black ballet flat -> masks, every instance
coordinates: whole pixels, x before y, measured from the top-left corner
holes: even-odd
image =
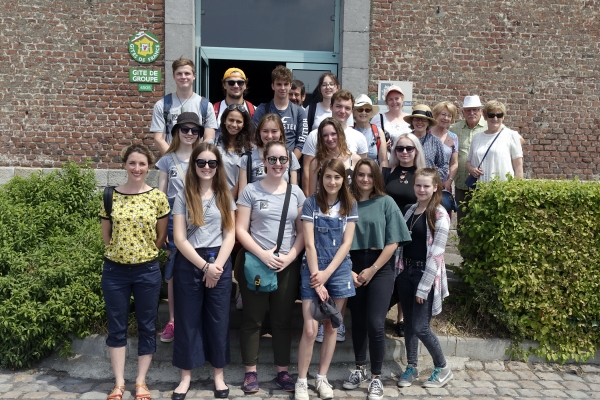
[[[173,392],[171,399],[174,400],[184,400],[189,390],[189,388],[187,392],[186,390],[186,393],[179,393]]]
[[[228,398],[230,390],[229,391],[229,387],[226,388],[228,389],[221,390],[217,390],[215,387],[214,396],[216,398],[221,399]]]

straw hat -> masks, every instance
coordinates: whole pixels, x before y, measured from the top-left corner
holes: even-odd
[[[412,124],[412,119],[416,117],[417,118],[428,119],[430,128],[437,125],[437,120],[434,119],[430,108],[423,104],[421,104],[414,107],[411,115],[406,116],[403,118],[407,123]]]

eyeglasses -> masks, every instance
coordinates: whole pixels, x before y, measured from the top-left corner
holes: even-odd
[[[320,86],[324,88],[331,87],[335,87],[336,85],[335,83],[331,82],[327,83],[320,84],[322,85]]]
[[[245,105],[233,104],[232,104],[227,107],[227,110],[231,111],[236,109],[240,111],[241,112],[247,112],[247,109]]]
[[[208,163],[209,168],[213,169],[217,168],[218,162],[217,160],[211,160],[197,159],[195,162],[197,167],[202,168],[204,168]]]
[[[266,158],[269,164],[274,165],[279,161],[280,164],[283,165],[287,163],[288,163],[289,159],[287,156],[281,156],[279,157],[271,156]]]
[[[395,149],[396,152],[400,152],[401,153],[407,151],[405,152],[410,153],[414,151],[415,150],[415,146],[396,146]]]
[[[246,82],[243,80],[228,80],[226,81],[229,86],[235,86],[236,84],[241,87],[242,86],[244,86]]]
[[[362,108],[355,108],[355,110],[359,113],[364,113],[362,112],[371,113],[373,109],[372,108],[368,108],[364,107],[366,108],[360,107]]]
[[[502,119],[504,115],[503,113],[487,113],[487,117],[490,119],[494,119],[494,117],[497,117],[498,119]]]
[[[192,128],[185,126],[181,126],[180,129],[181,133],[186,134],[198,135],[204,130],[201,128]]]

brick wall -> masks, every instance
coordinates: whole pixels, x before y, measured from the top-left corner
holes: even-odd
[[[137,84],[129,83],[128,69],[141,66],[129,56],[127,49],[128,37],[141,30],[151,30],[164,44],[164,0],[128,0],[124,2],[109,0],[29,0],[21,1],[3,2],[0,17],[0,83],[0,166],[41,167],[58,167],[67,160],[81,162],[89,158],[94,168],[120,168],[119,150],[135,141],[152,145],[149,133],[152,104],[162,97],[163,85],[155,85],[154,92],[138,92]],[[160,59],[150,66],[163,69],[164,81],[164,57],[162,53]]]
[[[435,3],[425,0],[372,0],[370,43],[370,93],[376,93],[377,80],[407,80],[413,82],[413,101],[433,106],[437,101],[450,100],[459,106],[465,95],[479,94],[484,102],[495,98],[505,103],[508,109],[505,125],[519,131],[526,140],[524,166],[527,175],[536,178],[570,178],[576,175],[583,179],[600,179],[600,147],[598,139],[600,118],[600,8],[595,0],[519,0],[489,1],[469,0]]]

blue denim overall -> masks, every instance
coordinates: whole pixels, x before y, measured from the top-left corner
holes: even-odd
[[[325,270],[335,256],[343,241],[344,231],[344,217],[337,217],[333,218],[328,216],[318,215],[315,211],[313,214],[314,236],[314,241],[317,254],[318,266],[320,271]],[[328,280],[325,285],[330,297],[335,298],[347,298],[356,295],[351,272],[352,264],[348,253],[342,262]],[[318,297],[315,290],[310,287],[310,272],[305,254],[301,269],[301,298],[304,300]],[[315,201],[313,210],[318,210],[318,206]]]

